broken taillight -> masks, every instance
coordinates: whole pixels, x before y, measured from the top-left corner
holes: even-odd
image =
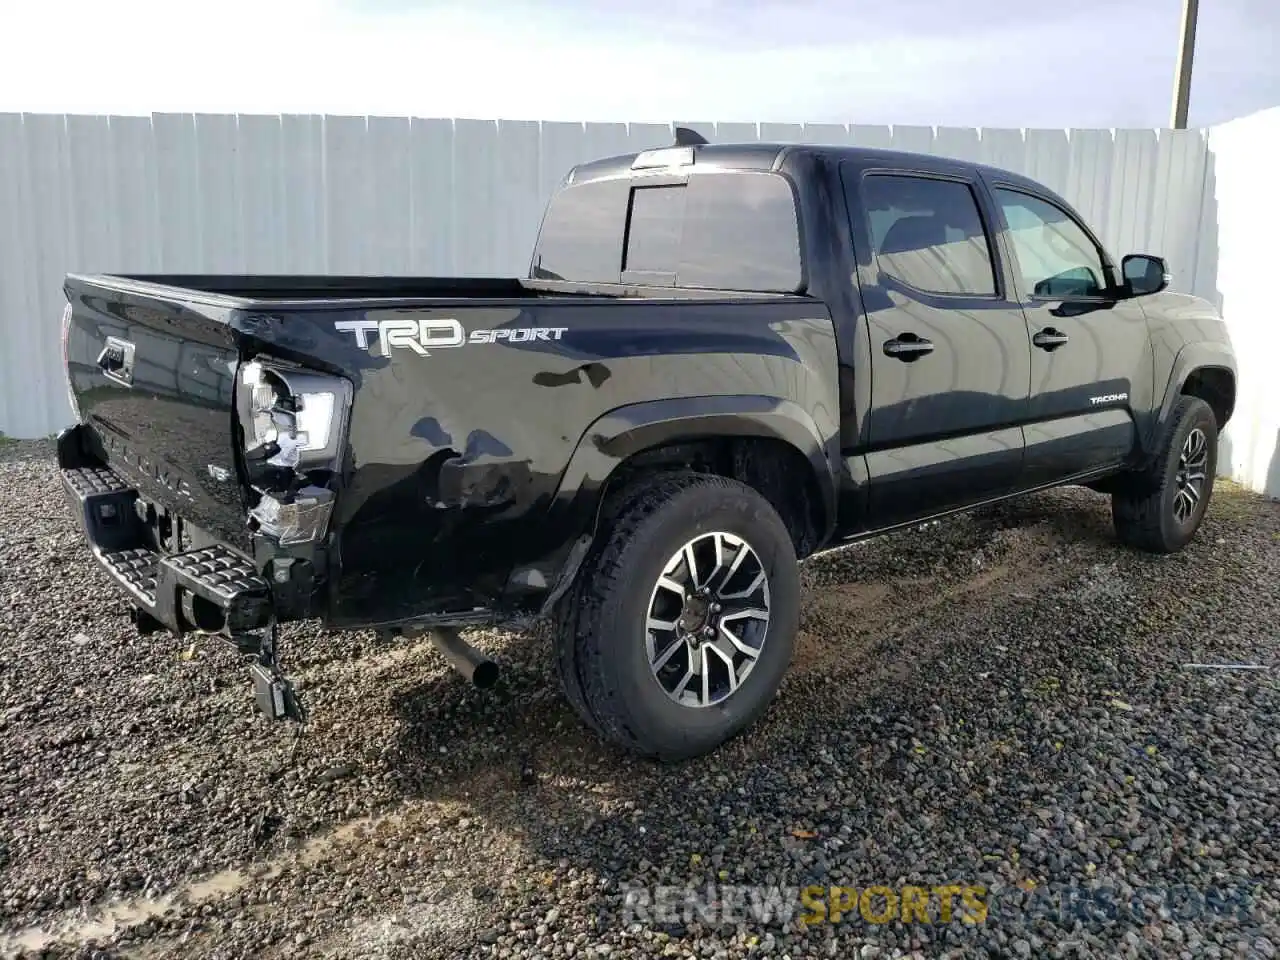
[[[327,486],[339,467],[353,390],[347,379],[254,360],[240,368],[238,405],[245,442],[243,454],[249,484],[259,497],[248,513],[256,528],[285,544],[318,540],[325,535],[335,496]]]

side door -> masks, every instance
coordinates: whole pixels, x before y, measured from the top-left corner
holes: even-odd
[[[1122,295],[1111,260],[1091,232],[1062,200],[1024,184],[993,182],[990,186],[1009,250],[1014,279],[1031,334],[1031,391],[1025,436],[1027,448],[1024,481],[1027,486],[1056,482],[1102,470],[1124,462],[1135,449],[1136,429],[1132,410],[1151,407],[1153,360],[1146,317],[1139,301]]]
[[[871,402],[862,439],[869,484],[868,522],[876,528],[909,521],[1007,493],[1018,487],[1024,445],[1021,424],[1027,413],[1030,355],[1025,316],[1009,288],[992,228],[992,214],[976,173],[961,164],[922,160],[920,169],[883,169],[868,161],[846,161],[841,168],[870,343]]]

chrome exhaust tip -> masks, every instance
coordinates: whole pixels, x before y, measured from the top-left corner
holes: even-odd
[[[458,628],[434,628],[429,631],[429,636],[432,643],[454,669],[479,689],[490,689],[500,677],[500,667],[485,655],[462,639]]]

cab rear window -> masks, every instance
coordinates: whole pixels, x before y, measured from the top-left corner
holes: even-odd
[[[804,284],[795,198],[788,181],[773,173],[692,173],[685,183],[646,185],[643,178],[590,182],[562,189],[549,205],[535,256],[535,277],[593,282],[625,282],[664,286],[796,293]]]
[[[534,278],[597,283],[619,283],[623,235],[629,197],[628,182],[624,180],[601,180],[566,186],[554,195],[545,213],[534,256],[532,274]]]

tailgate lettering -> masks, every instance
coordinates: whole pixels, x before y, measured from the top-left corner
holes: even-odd
[[[147,479],[155,482],[166,489],[183,498],[192,499],[192,489],[189,483],[173,470],[166,468],[131,449],[121,440],[103,431],[98,434],[111,459],[128,465],[136,472]]]

